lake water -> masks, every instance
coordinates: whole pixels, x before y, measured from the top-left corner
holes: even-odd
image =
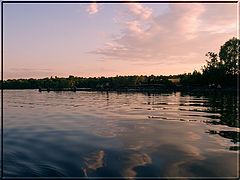
[[[228,93],[224,94],[217,93],[207,94],[184,94],[179,92],[173,93],[151,94],[147,93],[85,92],[39,92],[35,90],[4,90],[4,149],[4,159],[3,173],[5,177],[57,177],[61,176],[68,177],[195,177],[234,177],[238,176],[239,133],[237,112],[238,104],[236,95]]]

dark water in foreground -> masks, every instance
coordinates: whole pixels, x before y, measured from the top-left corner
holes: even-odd
[[[61,176],[80,177],[84,176],[93,177],[173,177],[236,177],[238,172],[239,134],[237,115],[237,95],[215,93],[210,95],[173,93],[169,94],[116,93],[86,92],[39,92],[35,90],[4,90],[4,177],[31,177],[35,176],[46,177],[57,177]]]

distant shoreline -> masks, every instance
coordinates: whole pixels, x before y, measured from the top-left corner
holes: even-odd
[[[179,87],[177,86],[173,86],[175,87],[157,88],[133,88],[135,87],[129,88],[125,88],[111,89],[107,89],[87,88],[78,88],[74,89],[68,88],[56,89],[52,88],[48,89],[44,88],[40,90],[41,89],[31,88],[3,88],[3,90],[37,90],[40,92],[63,92],[70,91],[68,92],[84,91],[88,91],[107,92],[148,92],[152,93],[163,92],[237,92],[238,89],[234,87],[218,88],[199,87],[189,86],[183,86]]]

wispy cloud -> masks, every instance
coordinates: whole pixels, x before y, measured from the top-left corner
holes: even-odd
[[[186,38],[194,38],[196,35],[197,31],[199,31],[201,20],[200,16],[204,13],[205,9],[205,7],[201,4],[189,5],[190,4],[186,5],[178,6],[175,5],[171,6],[173,12],[175,12],[175,13],[171,15],[178,21],[175,21],[178,29],[178,31],[180,31],[184,34]]]
[[[167,64],[181,63],[185,65],[190,64],[193,68],[193,64],[198,65],[205,62],[204,56],[207,51],[218,51],[219,46],[234,35],[236,31],[236,10],[235,5],[220,5],[216,7],[219,9],[214,11],[214,6],[199,4],[170,4],[168,12],[155,17],[152,14],[153,11],[149,7],[138,4],[129,4],[128,7],[131,13],[133,20],[125,19],[125,22],[119,22],[123,28],[121,37],[108,42],[112,46],[107,46],[101,47],[91,53],[99,54],[103,55],[107,58],[123,60],[132,62],[136,61],[145,63],[147,65],[151,61],[152,63]]]
[[[93,15],[91,14],[95,14],[99,11],[99,7],[97,3],[94,2],[90,4],[86,9],[86,11],[89,13],[87,14]]]
[[[11,72],[12,71],[24,72],[29,71],[27,72],[32,71],[36,71],[41,72],[39,71],[43,72],[47,71],[51,71],[53,69],[47,68],[24,68],[20,67],[18,68],[10,68]]]
[[[135,20],[136,21],[130,21],[126,22],[126,25],[129,30],[134,33],[138,33],[138,34],[143,32],[144,31],[142,26],[141,26],[140,22]]]
[[[129,3],[131,4],[127,4],[128,8],[133,15],[141,19],[145,20],[150,18],[152,14],[152,9],[148,7],[146,7],[138,3]]]
[[[4,70],[4,77],[7,77],[7,79],[22,78],[31,78],[29,77],[35,78],[40,76],[43,77],[51,76],[55,76],[56,75],[53,71],[55,70],[48,68],[31,68],[25,67],[27,68],[21,67],[17,68],[7,68],[5,72]]]

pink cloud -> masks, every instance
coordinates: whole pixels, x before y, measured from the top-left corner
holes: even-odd
[[[138,3],[129,3],[131,4],[127,4],[128,8],[133,15],[142,19],[145,20],[151,17],[152,13],[152,9],[148,7],[146,7]]]
[[[199,29],[201,21],[200,17],[203,13],[205,11],[205,7],[201,4],[197,4],[193,5],[189,4],[184,4],[180,6],[178,5],[171,4],[172,11],[176,12],[175,14],[177,21],[176,23],[178,27],[178,30],[182,31],[182,32],[186,37],[187,38],[194,38]]]
[[[129,21],[125,23],[127,24],[126,25],[129,30],[134,33],[142,33],[143,32],[143,28],[142,28],[140,23],[137,21]]]
[[[122,23],[123,29],[121,38],[113,39],[111,43],[115,46],[102,47],[97,50],[90,53],[101,54],[106,58],[123,60],[131,62],[135,62],[145,64],[149,66],[159,67],[159,70],[165,66],[172,67],[176,73],[178,68],[182,70],[179,71],[187,70],[199,67],[205,63],[205,52],[212,51],[218,52],[220,45],[232,37],[236,35],[236,8],[231,5],[219,5],[217,6],[220,11],[216,11],[212,12],[214,5],[210,6],[201,4],[169,4],[169,11],[156,17],[150,15],[148,19],[140,18]],[[136,16],[141,16],[137,7],[133,14],[132,13],[133,19]],[[176,64],[181,64],[177,67],[174,67]]]
[[[98,4],[94,2],[90,4],[86,9],[86,10],[90,15],[95,14],[97,13],[99,9],[98,8]]]

